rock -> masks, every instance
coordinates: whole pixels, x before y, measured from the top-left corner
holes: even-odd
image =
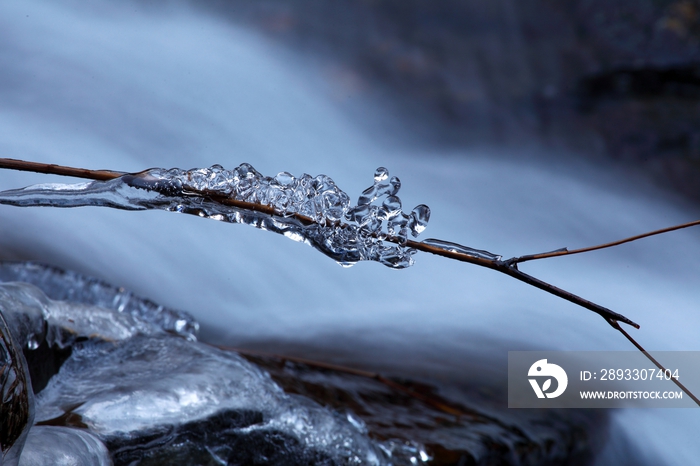
[[[34,397],[26,361],[19,346],[13,336],[13,332],[3,316],[7,303],[0,301],[0,361],[2,365],[0,371],[0,394],[2,394],[2,403],[0,403],[0,464],[7,466],[16,466],[29,430],[33,423],[34,415]]]

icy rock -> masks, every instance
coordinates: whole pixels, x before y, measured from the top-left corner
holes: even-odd
[[[4,304],[0,298],[0,362],[2,366],[0,370],[0,394],[2,398],[0,405],[0,465],[9,466],[16,466],[34,416],[34,397],[26,361],[18,344],[14,339],[13,333],[2,314]]]
[[[58,301],[87,304],[117,311],[153,325],[166,331],[178,334],[192,340],[196,339],[199,325],[189,314],[161,306],[151,301],[136,296],[130,291],[116,287],[91,277],[86,277],[76,273],[37,263],[2,261],[0,265],[0,282],[23,282],[32,284],[41,289],[48,298]]]
[[[30,430],[18,466],[109,466],[113,464],[106,446],[95,436],[84,430],[61,427],[35,426]]]
[[[397,177],[390,177],[387,168],[379,167],[375,173],[373,185],[362,192],[355,207],[351,205],[349,196],[327,175],[312,176],[304,174],[298,178],[284,171],[271,178],[260,174],[250,165],[245,163],[229,171],[218,165],[188,170],[156,168],[106,181],[67,185],[47,184],[0,192],[0,203],[19,206],[49,206],[58,207],[103,206],[128,210],[158,209],[195,215],[231,223],[241,223],[281,234],[297,241],[307,243],[345,267],[364,260],[376,261],[393,268],[404,268],[412,265],[415,250],[405,245],[409,236],[416,237],[425,229],[430,217],[430,208],[419,204],[409,213],[404,213],[398,194],[402,184]]]
[[[35,351],[44,340],[48,345],[63,348],[71,345],[80,337],[88,337],[109,340],[121,340],[129,338],[139,333],[150,334],[163,331],[158,327],[131,315],[92,305],[51,300],[38,288],[28,283],[10,282],[0,284],[0,300],[3,304],[2,310],[17,342],[23,347]]]
[[[37,422],[52,423],[59,419],[70,419],[71,424],[84,426],[106,443],[118,464],[128,464],[137,459],[143,464],[153,464],[173,458],[202,461],[214,464],[248,464],[261,454],[283,455],[285,464],[304,464],[312,458],[325,458],[329,464],[381,464],[382,454],[373,443],[350,423],[308,400],[287,395],[263,372],[233,353],[171,335],[160,334],[150,336],[138,335],[121,342],[87,342],[76,345],[71,356],[37,397]],[[146,442],[150,446],[146,452],[143,446]]]

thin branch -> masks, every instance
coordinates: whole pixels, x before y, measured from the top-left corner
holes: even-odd
[[[694,221],[674,226],[653,231],[612,242],[594,246],[572,250],[564,248],[549,252],[511,258],[506,261],[507,264],[512,265],[528,261],[576,254],[598,250],[612,247],[644,238],[669,232],[694,226],[700,225],[700,220]]]
[[[612,320],[608,321],[614,328],[620,332],[640,351],[655,365],[665,374],[668,370],[662,365],[649,353],[631,336],[616,322]],[[670,379],[700,407],[700,400],[676,378],[672,377]]]
[[[418,242],[412,241],[407,241],[406,245],[419,250],[492,269],[510,276],[516,279],[585,308],[590,310],[600,315],[607,320],[611,320],[623,322],[637,329],[640,328],[639,324],[618,313],[536,278],[518,270],[516,266],[510,264],[506,261],[494,260],[477,257],[462,253],[452,251],[448,251]]]
[[[92,170],[58,165],[24,161],[15,159],[5,158],[0,158],[0,168],[40,173],[45,174],[51,174],[104,181],[106,181],[117,178],[127,173],[108,170]]]

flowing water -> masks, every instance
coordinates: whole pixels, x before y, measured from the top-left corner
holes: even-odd
[[[616,167],[589,166],[561,154],[483,150],[451,151],[409,143],[410,135],[366,130],[329,98],[315,66],[250,31],[176,5],[147,8],[135,3],[85,5],[35,1],[5,1],[0,7],[0,152],[2,156],[82,167],[136,172],[153,167],[207,167],[216,164],[232,169],[246,162],[270,177],[279,172],[327,174],[353,200],[371,183],[376,167],[386,167],[401,180],[403,205],[430,205],[431,219],[424,236],[458,243],[506,257],[600,243],[695,219],[700,211]],[[629,350],[631,346],[595,314],[491,271],[422,253],[412,255],[415,265],[399,272],[368,261],[346,269],[308,247],[253,228],[158,211],[132,212],[92,207],[66,209],[1,207],[0,212],[0,259],[36,259],[107,280],[171,308],[189,311],[202,323],[202,338],[234,345],[299,351],[369,368],[469,386],[503,376],[507,351],[520,349]],[[686,230],[584,255],[522,264],[522,270],[630,317],[642,326],[634,335],[650,350],[699,350],[698,329],[700,231]],[[695,436],[700,424],[694,410],[615,411],[607,459],[689,465],[700,452]],[[51,176],[1,171],[0,189],[19,188],[30,184],[68,181]],[[384,117],[371,102],[354,102],[372,119],[379,125]]]

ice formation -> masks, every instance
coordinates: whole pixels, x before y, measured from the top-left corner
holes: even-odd
[[[45,341],[48,345],[63,348],[73,345],[78,338],[83,337],[98,338],[109,341],[117,341],[127,339],[137,334],[151,334],[163,331],[160,327],[128,314],[96,306],[78,303],[51,300],[39,289],[31,284],[13,282],[9,283],[0,283],[0,302],[4,303],[3,314],[13,332],[16,340],[20,346],[34,351]]]
[[[103,315],[106,309],[130,316],[132,321],[141,322],[141,326],[146,325],[182,336],[190,340],[196,340],[199,324],[194,318],[185,312],[168,308],[143,298],[136,296],[130,291],[123,288],[113,286],[98,279],[81,275],[77,273],[38,263],[3,261],[0,265],[0,282],[21,282],[31,284],[41,290],[41,296],[36,289],[31,299],[25,298],[25,303],[30,307],[23,310],[24,314],[29,315],[31,307],[35,310],[33,319],[44,319],[43,309],[60,308],[46,315],[60,313],[63,306],[74,307],[84,304],[93,306],[93,316]],[[129,318],[115,314],[112,318],[116,324],[120,322],[128,326]],[[61,301],[67,301],[71,304],[62,304]],[[55,301],[50,303],[45,298]]]
[[[459,253],[470,256],[489,260],[498,261],[502,259],[502,256],[488,252],[488,251],[471,248],[457,243],[431,238],[422,241],[423,244],[446,251]]]
[[[22,206],[52,206],[57,207],[102,206],[131,210],[160,209],[191,214],[232,223],[242,223],[278,233],[294,240],[309,244],[346,267],[362,260],[376,261],[393,268],[404,268],[412,265],[415,250],[405,245],[409,237],[416,237],[426,228],[431,211],[426,205],[418,205],[409,213],[404,212],[398,194],[401,184],[397,177],[389,177],[388,169],[381,167],[375,171],[373,185],[362,192],[356,205],[351,205],[349,196],[337,186],[331,178],[324,175],[312,176],[304,174],[298,178],[284,171],[271,178],[261,174],[245,162],[231,171],[217,165],[189,170],[173,169],[152,169],[106,181],[97,181],[70,185],[60,184],[44,184],[0,193],[0,203]]]
[[[63,417],[67,406],[79,406],[71,411],[73,417],[78,418],[95,434],[109,444],[117,457],[126,457],[143,452],[142,441],[134,442],[131,437],[159,437],[163,443],[174,437],[176,444],[184,440],[194,425],[219,416],[226,416],[227,427],[222,431],[209,433],[211,443],[206,446],[220,451],[210,454],[226,465],[233,452],[224,449],[227,443],[235,443],[269,433],[303,442],[303,449],[322,452],[336,459],[354,460],[358,464],[382,464],[381,454],[370,440],[348,422],[309,400],[287,395],[267,375],[236,355],[202,344],[164,334],[156,336],[139,336],[120,342],[75,347],[71,357],[37,398],[37,422]]]
[[[96,436],[84,430],[71,428],[51,426],[35,426],[30,430],[18,466],[34,466],[51,464],[61,466],[112,466],[112,462],[106,447]]]

